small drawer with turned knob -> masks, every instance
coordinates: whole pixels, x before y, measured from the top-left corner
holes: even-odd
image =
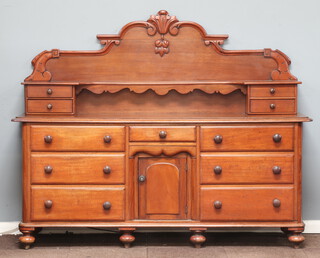
[[[248,112],[254,114],[296,114],[296,104],[295,99],[251,99],[249,103],[249,108]]]
[[[91,188],[82,185],[76,186],[49,186],[35,185],[31,187],[31,206],[32,204],[31,219],[34,221],[41,221],[62,220],[66,221],[89,220],[93,218],[97,221],[120,221],[124,219],[124,186],[101,186],[97,185]]]
[[[294,201],[293,194],[294,190],[293,186],[253,186],[235,186],[202,186],[200,196],[200,221],[222,221],[226,220],[231,221],[253,221],[257,220],[276,221],[288,221],[292,220],[294,215],[293,211]]]
[[[73,96],[73,87],[71,86],[65,86],[49,85],[51,86],[45,85],[28,85],[26,89],[26,94],[28,98],[72,98]]]
[[[69,100],[49,99],[28,99],[26,105],[26,112],[35,114],[36,113],[47,113],[45,114],[51,113],[62,114],[73,113],[73,100]]]

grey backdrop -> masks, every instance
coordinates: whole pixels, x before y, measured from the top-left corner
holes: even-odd
[[[31,61],[40,51],[56,48],[67,50],[75,50],[100,49],[96,34],[108,34],[117,33],[127,23],[136,20],[145,20],[152,14],[156,14],[158,10],[165,9],[182,20],[196,21],[212,34],[229,34],[230,38],[223,47],[227,49],[247,49],[278,48],[292,59],[291,71],[303,83],[299,88],[299,111],[312,117],[314,121],[304,125],[303,194],[303,218],[310,220],[320,220],[320,152],[319,122],[320,106],[319,63],[320,29],[319,0],[264,0],[219,1],[171,0],[152,1],[142,0],[127,1],[79,0],[0,0],[0,122],[0,222],[21,220],[21,136],[19,124],[10,122],[11,118],[24,112],[23,101],[23,88],[19,83],[32,72]]]

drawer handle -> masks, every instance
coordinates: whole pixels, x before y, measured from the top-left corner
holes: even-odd
[[[46,200],[45,202],[44,200],[44,205],[46,209],[51,209],[53,204],[53,201],[51,200]]]
[[[165,139],[167,136],[167,132],[165,131],[161,131],[159,132],[159,136],[161,139]]]
[[[281,174],[281,167],[277,166],[274,166],[272,169],[273,173],[277,175],[280,174]]]
[[[213,170],[215,171],[213,172],[217,175],[220,175],[222,172],[222,167],[220,166],[215,166]]]
[[[110,210],[112,205],[111,204],[111,203],[107,201],[108,202],[104,202],[103,205],[104,210]]]
[[[271,88],[270,91],[271,94],[275,94],[276,90],[275,88]]]
[[[273,141],[277,143],[281,142],[282,138],[283,137],[279,134],[274,134],[273,137]]]
[[[105,135],[107,136],[104,136],[104,142],[106,143],[110,143],[112,139],[113,138],[109,135]]]
[[[48,165],[44,167],[44,172],[47,174],[51,174],[53,170],[53,168],[49,165]]]
[[[103,168],[103,172],[106,174],[110,174],[111,172],[111,167],[110,166],[106,166]]]
[[[214,201],[213,205],[215,209],[221,209],[222,205],[222,202],[218,200],[216,201]]]
[[[276,105],[272,103],[271,105],[270,103],[270,109],[275,109],[276,107]]]
[[[50,110],[54,107],[53,106],[52,104],[48,104],[47,107],[48,110]]]
[[[273,205],[275,208],[279,208],[281,205],[281,201],[278,199],[274,199],[273,201]]]
[[[53,139],[53,137],[49,135],[46,135],[44,138],[45,143],[51,143]]]
[[[48,90],[47,88],[47,93],[48,95],[52,95],[53,91],[50,87]]]
[[[217,135],[214,137],[214,141],[216,144],[220,144],[222,142],[223,138],[221,135]]]
[[[140,175],[138,179],[140,183],[141,182],[145,182],[146,178],[146,176],[142,175]]]

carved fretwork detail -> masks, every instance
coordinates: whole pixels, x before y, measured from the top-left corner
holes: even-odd
[[[46,64],[49,59],[53,58],[57,58],[60,56],[60,52],[58,49],[54,49],[50,51],[44,51],[39,54],[32,60],[32,64],[34,67],[33,73],[28,77],[27,76],[26,81],[50,81],[52,76],[50,72],[46,70]]]
[[[152,24],[156,29],[159,34],[160,32],[161,38],[161,39],[156,40],[155,43],[155,53],[160,55],[161,57],[166,54],[169,53],[169,41],[163,37],[163,36],[169,32],[172,35],[176,35],[178,32],[178,26],[174,26],[178,21],[178,19],[174,16],[170,16],[167,11],[163,10],[160,10],[157,15],[151,15],[149,19],[148,18],[148,23]],[[148,34],[150,35],[149,31],[148,29]]]

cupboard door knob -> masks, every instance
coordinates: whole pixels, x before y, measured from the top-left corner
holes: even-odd
[[[159,136],[161,139],[165,139],[167,136],[167,132],[165,131],[161,131],[159,132]]]
[[[273,173],[277,175],[281,173],[281,167],[277,166],[274,166],[272,169]]]
[[[273,94],[277,91],[276,90],[275,88],[270,88],[270,93]]]
[[[215,171],[213,172],[217,175],[220,175],[222,172],[222,167],[220,166],[215,166],[213,170]]]
[[[281,201],[278,199],[274,199],[273,201],[273,205],[275,208],[279,208],[281,205]]]
[[[47,174],[51,174],[53,170],[53,168],[49,165],[48,165],[44,167],[44,172]]]
[[[104,202],[103,205],[104,210],[110,210],[112,205],[111,204],[111,203],[107,201],[108,202]]]
[[[48,90],[47,88],[47,93],[48,95],[52,95],[53,91],[50,87]]]
[[[276,105],[272,103],[271,105],[270,103],[270,109],[275,109],[276,107]]]
[[[213,204],[215,209],[221,209],[222,205],[222,202],[218,200],[213,202],[215,203]]]
[[[47,135],[44,137],[44,141],[47,143],[51,143],[53,139],[53,137],[49,135]]]
[[[50,110],[54,107],[53,106],[52,104],[48,104],[47,107],[48,110]]]
[[[111,172],[111,167],[110,166],[106,166],[103,168],[103,172],[106,174],[110,174]]]
[[[146,178],[146,176],[142,175],[140,175],[138,179],[140,183],[141,182],[145,182]]]
[[[214,141],[216,144],[220,144],[222,142],[223,138],[221,135],[217,135],[214,137]]]
[[[53,201],[51,200],[46,200],[45,202],[44,200],[44,205],[46,209],[51,209],[52,205],[53,205]]]
[[[274,134],[273,137],[273,141],[277,143],[281,142],[282,138],[283,137],[279,134]]]
[[[104,142],[106,143],[110,143],[112,139],[113,138],[109,135],[105,135],[107,136],[104,136]]]

